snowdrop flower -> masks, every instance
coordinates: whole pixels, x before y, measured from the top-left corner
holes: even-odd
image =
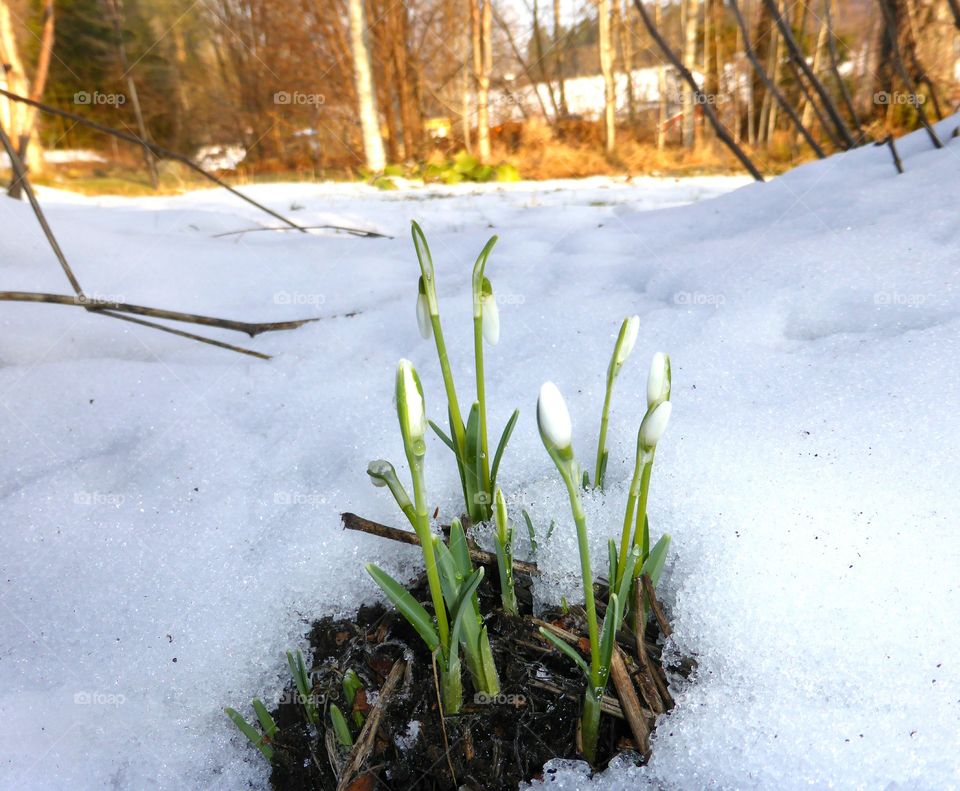
[[[397,377],[397,405],[401,428],[405,443],[409,442],[423,444],[426,425],[425,412],[422,391],[418,376],[410,360],[403,359],[399,362]]]
[[[624,321],[621,337],[622,341],[619,345],[615,356],[616,364],[621,367],[631,353],[635,345],[637,339],[639,328],[639,315],[633,315]]]
[[[543,441],[549,450],[562,452],[572,450],[572,427],[570,415],[564,400],[559,390],[553,382],[548,381],[541,386],[537,407],[538,424]]]
[[[491,345],[496,345],[499,339],[500,331],[499,315],[497,303],[492,293],[484,293],[480,299],[482,319],[482,332],[484,340]]]
[[[665,432],[672,410],[672,402],[664,401],[649,412],[642,421],[640,432],[641,444],[649,450],[655,447]]]
[[[670,397],[671,381],[669,356],[661,352],[657,352],[652,359],[647,384],[647,401],[649,408],[659,401],[668,401]]]
[[[422,275],[419,280],[418,295],[416,309],[417,322],[421,336],[425,339],[431,339],[433,332],[429,302],[423,280]]]
[[[622,367],[631,353],[636,343],[639,329],[639,316],[635,315],[623,319],[608,367],[605,394],[602,411],[594,477],[594,488],[602,488],[608,455],[606,448],[606,440],[610,408],[614,383]],[[585,477],[583,486],[587,486],[587,481]]]
[[[391,463],[383,459],[379,459],[370,462],[368,466],[367,473],[370,477],[374,486],[379,487],[387,487],[387,477],[395,474],[395,469]]]

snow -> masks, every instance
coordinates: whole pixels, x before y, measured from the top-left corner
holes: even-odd
[[[669,650],[696,657],[699,670],[690,683],[673,683],[678,708],[657,727],[649,767],[620,763],[592,780],[581,763],[559,762],[547,776],[556,788],[946,788],[960,784],[960,598],[957,591],[960,430],[958,373],[960,142],[936,152],[922,132],[898,143],[907,173],[898,176],[885,148],[865,148],[801,168],[761,186],[739,179],[486,185],[379,192],[357,185],[277,185],[248,188],[252,196],[306,224],[337,223],[391,233],[392,240],[282,232],[213,237],[264,222],[254,209],[217,190],[157,199],[84,198],[43,189],[49,219],[86,290],[148,305],[254,320],[325,317],[298,330],[245,341],[275,359],[259,361],[67,307],[4,303],[0,339],[0,514],[0,729],[0,786],[15,788],[264,788],[268,768],[221,713],[226,704],[248,714],[252,696],[274,700],[289,680],[282,651],[300,645],[311,618],[347,612],[378,594],[361,569],[371,559],[400,576],[416,568],[417,552],[339,529],[343,509],[399,525],[388,495],[369,485],[368,460],[387,457],[406,475],[391,397],[398,359],[413,359],[422,377],[428,413],[443,422],[442,390],[433,348],[419,337],[414,314],[418,271],[407,231],[411,217],[423,223],[437,263],[441,308],[462,401],[471,388],[469,268],[489,233],[502,238],[486,267],[500,305],[501,340],[486,356],[492,425],[501,426],[516,405],[523,411],[500,474],[514,516],[524,503],[541,529],[556,518],[554,536],[540,547],[539,603],[578,596],[576,545],[561,483],[536,434],[534,399],[543,380],[555,381],[571,410],[575,451],[587,468],[592,464],[607,362],[622,317],[639,314],[640,337],[618,380],[611,415],[607,493],[585,501],[596,570],[602,570],[606,537],[618,534],[651,353],[671,353],[674,414],[658,449],[649,505],[652,530],[674,536],[661,591],[677,630]],[[66,293],[66,283],[25,205],[3,199],[1,288]],[[456,509],[458,484],[446,448],[432,440],[427,451],[428,489],[444,517]],[[940,124],[944,140],[958,122]]]

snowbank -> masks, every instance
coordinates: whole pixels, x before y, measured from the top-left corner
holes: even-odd
[[[266,364],[65,307],[4,304],[0,319],[0,402],[5,421],[0,441],[0,669],[0,786],[22,788],[238,788],[266,783],[266,768],[220,711],[279,693],[287,679],[281,651],[299,644],[308,620],[377,595],[361,564],[374,558],[399,575],[414,567],[417,554],[339,529],[341,509],[397,524],[388,496],[369,486],[363,470],[371,458],[403,458],[392,406],[393,366],[401,356],[417,362],[433,417],[443,410],[433,347],[420,340],[414,318],[416,267],[406,229],[411,216],[421,219],[434,250],[447,335],[462,389],[469,383],[469,275],[473,257],[491,232],[502,236],[487,268],[501,303],[502,343],[487,354],[492,423],[501,425],[515,405],[523,411],[500,477],[513,506],[525,502],[539,522],[560,521],[539,562],[549,571],[537,595],[576,594],[574,536],[557,479],[537,435],[533,408],[540,381],[553,378],[571,406],[577,453],[587,462],[594,448],[607,357],[622,315],[640,313],[640,340],[620,378],[612,414],[607,499],[586,504],[596,553],[619,528],[649,353],[669,350],[674,364],[674,417],[660,448],[651,493],[651,525],[675,538],[662,593],[675,621],[677,649],[698,658],[694,683],[675,688],[678,709],[658,727],[650,767],[615,766],[595,782],[597,788],[947,787],[959,782],[960,654],[957,514],[960,446],[957,271],[960,258],[960,142],[934,152],[922,134],[900,143],[907,174],[897,176],[886,149],[864,148],[688,207],[656,209],[718,194],[743,181],[593,183],[378,193],[354,186],[259,186],[256,196],[305,223],[337,222],[385,231],[396,239],[263,233],[212,238],[262,220],[226,194],[207,191],[173,199],[79,200],[46,192],[50,219],[88,292],[154,305],[255,320],[321,315],[324,321],[249,343],[277,357]],[[2,288],[66,292],[64,281],[26,207],[4,199],[0,270]],[[446,515],[458,504],[447,450],[434,441],[426,456],[430,494]],[[582,767],[567,765],[547,775],[569,789],[589,784]]]

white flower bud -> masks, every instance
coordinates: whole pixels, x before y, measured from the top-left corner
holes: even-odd
[[[413,440],[423,439],[426,425],[424,403],[417,382],[415,370],[410,360],[402,359],[399,364],[398,399],[402,411],[401,418],[405,423],[409,437]]]
[[[667,377],[667,358],[665,354],[661,352],[656,352],[652,359],[647,384],[647,399],[648,407],[653,405],[655,402],[666,399],[669,395],[669,383]]]
[[[482,321],[481,321],[483,337],[489,345],[496,345],[499,339],[500,331],[499,315],[497,303],[492,294],[488,295],[484,294],[481,298]]]
[[[638,336],[639,326],[639,316],[635,315],[624,320],[625,329],[622,343],[621,343],[617,351],[616,364],[621,367],[631,353],[634,347]]]
[[[657,406],[654,410],[646,415],[641,425],[640,432],[641,444],[646,448],[652,448],[656,446],[666,429],[672,410],[672,402],[664,401]]]
[[[428,298],[422,287],[418,291],[418,295],[416,309],[417,322],[421,336],[425,339],[430,339],[432,336],[432,324]],[[420,281],[422,285],[422,276]]]
[[[547,381],[541,387],[538,400],[537,411],[539,428],[544,441],[557,450],[563,450],[569,448],[572,444],[572,427],[570,415],[562,395],[554,383]]]
[[[395,474],[394,469],[392,464],[386,460],[378,459],[369,463],[367,472],[374,486],[379,487],[386,487],[388,483],[386,479],[388,475]]]

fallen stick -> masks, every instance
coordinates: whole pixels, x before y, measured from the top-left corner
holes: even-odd
[[[49,303],[82,307],[92,312],[100,312],[110,315],[112,311],[213,327],[245,333],[252,338],[262,333],[273,331],[292,330],[311,322],[318,321],[319,317],[279,322],[254,323],[217,318],[208,316],[154,308],[127,303],[98,299],[81,294],[75,297],[35,292],[0,291],[0,301],[11,301]]]
[[[337,791],[346,791],[363,766],[373,748],[376,736],[385,707],[390,700],[405,671],[406,663],[403,659],[397,659],[380,690],[379,694],[367,715],[364,725],[357,739],[346,760],[346,768],[338,780]]]
[[[220,238],[233,235],[238,235],[253,232],[271,231],[278,232],[285,232],[293,230],[331,230],[342,231],[348,234],[364,238],[385,238],[392,239],[394,237],[374,231],[327,224],[327,225],[300,226],[296,228],[286,227],[272,228],[274,227],[259,227],[218,233],[213,235],[213,238]]]
[[[573,700],[577,700],[581,697],[582,693],[570,691],[565,689],[559,685],[553,683],[542,679],[532,678],[527,680],[531,686],[546,690]],[[601,712],[620,719],[625,719],[624,713],[618,700],[610,695],[604,694],[601,698]]]
[[[340,514],[344,528],[415,546],[420,546],[420,541],[416,534],[411,531],[395,528],[369,520],[349,512]],[[472,560],[486,566],[496,566],[497,559],[495,554],[471,545],[469,549]],[[525,561],[513,560],[513,570],[533,576],[539,573],[536,565]]]
[[[660,706],[663,711],[674,706],[674,702],[670,694],[665,676],[654,667],[645,648],[643,639],[644,624],[639,621],[645,611],[643,601],[643,593],[638,585],[634,587],[634,629],[637,648],[637,655],[645,675],[644,681],[639,685],[650,705],[657,707],[653,700],[654,695],[660,699]],[[653,688],[649,688],[652,682]]]
[[[899,174],[904,174],[904,169],[896,147],[894,139],[892,135],[887,135],[883,140],[877,141],[876,145],[887,145],[891,152],[895,166]]]
[[[642,713],[634,684],[623,658],[623,653],[619,646],[614,645],[610,671],[612,680],[616,689],[620,704],[635,740],[638,749],[644,757],[649,755],[649,737],[650,731],[645,718]]]
[[[282,215],[240,192],[216,176],[208,172],[188,158],[129,132],[122,131],[88,119],[80,115],[59,109],[0,88],[0,94],[14,101],[24,103],[50,114],[65,118],[125,141],[144,147],[156,156],[169,158],[180,162],[237,197],[281,221],[290,227],[305,233],[305,229]]]
[[[728,148],[757,182],[764,182],[763,176],[749,157],[736,142],[718,118],[710,102],[698,85],[694,77],[673,51],[654,23],[644,5],[643,0],[634,0],[634,4],[646,28],[664,55],[682,78],[689,86],[698,103],[702,106],[703,113],[711,123],[717,136]]]
[[[651,579],[648,574],[643,574],[641,578],[644,591],[647,601],[651,608],[656,619],[661,632],[665,638],[670,637],[672,630],[668,621],[657,599]]]
[[[191,333],[181,330],[109,310],[93,310],[89,312],[103,315],[165,332],[243,354],[265,360],[273,359],[269,355],[242,347]]]
[[[83,291],[56,239],[37,200],[31,184],[27,178],[24,166],[13,146],[9,138],[0,125],[0,141],[8,156],[14,176],[14,183],[19,184],[27,194],[27,198],[44,234],[74,291],[79,296],[83,296]]]

